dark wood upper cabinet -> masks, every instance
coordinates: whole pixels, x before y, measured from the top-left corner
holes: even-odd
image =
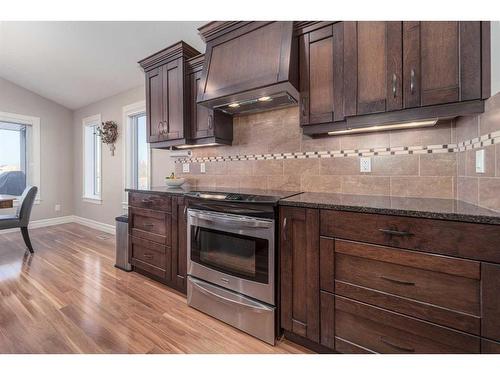
[[[281,254],[280,258],[281,268],[281,326],[284,330],[308,339],[316,343],[320,343],[320,305],[319,272],[319,210],[291,207],[280,207]]]
[[[454,117],[484,112],[484,100],[490,96],[490,22],[440,21],[404,21],[348,21],[328,25],[323,22],[299,23],[295,29],[299,39],[299,64],[301,100],[301,122],[305,134],[313,135],[338,130],[348,130],[374,125],[390,124],[435,118]]]
[[[203,54],[188,60],[187,65],[187,69],[189,85],[190,126],[190,132],[191,144],[205,144],[209,143],[226,144],[231,144],[233,137],[233,117],[221,111],[210,109],[201,105],[197,104],[197,98],[199,94],[201,86],[202,71],[204,62],[204,56]]]
[[[404,80],[405,108],[434,105],[480,99],[482,95],[481,36],[481,22],[435,21],[425,22],[404,22],[403,32]],[[488,72],[483,72],[486,78]]]
[[[300,120],[302,125],[325,123],[344,119],[343,106],[343,28],[341,22],[333,25],[328,25],[299,37],[299,66],[301,79],[300,84],[300,93],[301,97],[300,108]]]
[[[146,101],[148,141],[156,148],[161,148],[185,144],[189,138],[189,109],[189,84],[186,73],[186,60],[200,54],[197,50],[181,41],[138,62],[145,71],[146,85]]]

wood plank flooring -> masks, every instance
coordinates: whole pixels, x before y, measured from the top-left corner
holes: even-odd
[[[306,349],[285,340],[272,347],[238,330],[187,306],[185,297],[161,284],[133,272],[127,273],[114,267],[114,236],[73,223],[36,229],[30,231],[35,252],[33,256],[26,252],[20,233],[0,234],[0,353],[307,353]]]

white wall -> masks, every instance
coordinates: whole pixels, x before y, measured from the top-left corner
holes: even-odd
[[[491,91],[492,96],[499,92],[500,92],[500,21],[492,21],[491,24],[491,76],[492,80]]]
[[[40,117],[41,147],[41,175],[40,180],[41,202],[33,208],[32,220],[51,218],[73,214],[73,162],[72,111],[58,104],[21,87],[0,77],[0,112],[7,112],[36,117]],[[55,212],[55,204],[61,204],[61,211]],[[0,214],[8,214],[9,210],[1,210]]]
[[[122,122],[123,112],[123,107],[146,99],[144,86],[140,86],[92,104],[74,111],[73,118],[74,170],[73,174],[74,184],[74,203],[75,215],[108,224],[114,224],[114,219],[123,212],[122,207],[124,179],[123,174],[123,162],[124,154],[122,138],[125,134]],[[102,121],[112,120],[117,122],[119,135],[116,144],[115,156],[112,156],[107,146],[103,144],[102,153],[102,204],[87,203],[82,200],[82,119],[100,113]],[[169,171],[173,171],[173,163],[166,150],[153,150],[152,157],[152,175],[153,185],[159,184]]]

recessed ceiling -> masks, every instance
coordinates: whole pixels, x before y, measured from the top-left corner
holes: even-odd
[[[177,22],[171,21],[115,22],[0,22],[0,76],[38,94],[54,101],[70,109],[77,109],[91,103],[143,84],[144,80],[143,73],[137,63],[141,59],[182,39],[202,53],[206,47],[198,35],[197,28],[207,22]]]

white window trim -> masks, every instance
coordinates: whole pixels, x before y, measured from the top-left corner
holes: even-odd
[[[101,149],[100,165],[101,177],[99,180],[100,189],[98,190],[101,192],[100,196],[86,196],[85,193],[86,188],[85,171],[85,133],[86,127],[92,124],[96,123],[100,125],[102,121],[101,120],[101,113],[96,115],[90,116],[82,119],[82,201],[87,203],[98,204],[102,204],[102,182],[103,178],[102,161],[102,142],[98,142]]]
[[[132,174],[131,172],[133,160],[133,143],[132,145],[133,135],[130,121],[130,117],[142,113],[146,113],[146,105],[145,101],[140,101],[123,107],[123,131],[122,144],[124,152],[123,165],[123,174],[122,172],[123,179],[122,184],[123,188],[122,197],[122,205],[123,209],[128,209],[128,193],[124,190],[132,186]],[[152,150],[148,143],[149,150],[148,155],[148,186],[151,186],[152,167],[151,162]]]
[[[40,204],[41,200],[41,170],[40,166],[41,162],[40,133],[40,118],[36,117],[4,112],[0,112],[0,121],[5,122],[11,122],[29,126],[32,128],[32,160],[29,161],[31,165],[32,175],[30,179],[30,184],[38,187],[38,192],[35,200],[35,204]],[[16,200],[13,204],[16,206],[20,203]]]

